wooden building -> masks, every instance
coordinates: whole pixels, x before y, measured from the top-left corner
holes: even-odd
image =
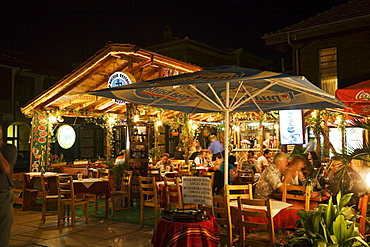
[[[114,157],[123,149],[128,150],[127,157],[138,162],[148,162],[148,150],[151,142],[150,133],[152,126],[147,122],[134,123],[129,119],[138,111],[145,115],[151,114],[140,110],[136,106],[118,103],[110,99],[88,95],[84,95],[85,92],[107,88],[112,74],[119,72],[124,75],[133,83],[173,75],[201,70],[200,67],[183,62],[146,50],[134,45],[124,44],[109,44],[97,52],[79,67],[64,77],[54,85],[42,93],[22,108],[22,113],[32,119],[31,142],[31,170],[46,169],[51,163],[61,161],[62,157],[66,162],[72,162],[76,159],[96,160],[100,157]],[[63,136],[60,130],[63,125],[71,126],[69,134],[65,138],[66,143],[59,143]],[[75,137],[75,142],[69,143],[73,137]]]
[[[336,89],[345,87],[366,80],[370,79],[370,1],[366,0],[353,0],[338,6],[305,20],[264,36],[265,44],[282,53],[284,60],[282,67],[282,72],[305,76],[310,81],[322,88],[324,90],[334,95]]]

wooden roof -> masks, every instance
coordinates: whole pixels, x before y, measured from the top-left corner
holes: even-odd
[[[163,77],[163,70],[167,68],[170,72],[169,75],[193,72],[201,70],[201,67],[173,59],[166,56],[145,50],[137,46],[128,44],[109,44],[96,53],[78,68],[63,78],[53,86],[38,96],[26,105],[20,109],[24,115],[32,115],[32,111],[42,111],[65,110],[67,116],[77,116],[82,115],[78,112],[108,113],[119,114],[126,111],[126,106],[116,104],[110,99],[96,96],[86,95],[82,95],[83,93],[100,89],[107,88],[108,80],[111,74],[118,71],[131,73],[135,78],[137,82]]]

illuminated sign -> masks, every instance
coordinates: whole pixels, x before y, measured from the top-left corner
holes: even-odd
[[[303,121],[302,110],[280,110],[279,113],[280,136],[280,144],[282,145],[299,144],[303,144],[304,142],[303,125]]]
[[[68,149],[72,147],[75,142],[76,138],[76,135],[74,129],[69,125],[63,125],[61,126],[60,126],[57,132],[57,139],[60,146],[64,149]]]
[[[129,73],[125,72],[114,72],[110,77],[108,81],[108,88],[110,88],[122,86],[131,84],[136,82],[135,78]],[[113,102],[114,102],[117,104],[122,105],[126,104],[126,102],[122,100],[114,99],[113,98]]]

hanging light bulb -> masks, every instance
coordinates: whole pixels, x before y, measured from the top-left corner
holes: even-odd
[[[163,121],[160,120],[156,121],[156,126],[162,126],[162,122]]]
[[[139,120],[139,115],[135,115],[133,120],[134,122],[138,122],[140,119]]]
[[[111,125],[115,123],[115,118],[111,117],[108,118],[108,123]]]

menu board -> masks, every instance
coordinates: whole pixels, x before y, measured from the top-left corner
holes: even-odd
[[[303,144],[304,142],[303,121],[302,114],[302,110],[298,109],[299,110],[280,110],[279,113],[280,136],[280,144],[282,145],[299,144]]]
[[[33,118],[32,131],[32,140],[31,148],[32,146],[31,159],[31,165],[30,170],[33,172],[37,172],[42,170],[42,168],[46,171],[45,163],[46,165],[47,155],[48,133],[49,130],[48,125],[49,124],[48,117],[47,113],[35,113]]]

